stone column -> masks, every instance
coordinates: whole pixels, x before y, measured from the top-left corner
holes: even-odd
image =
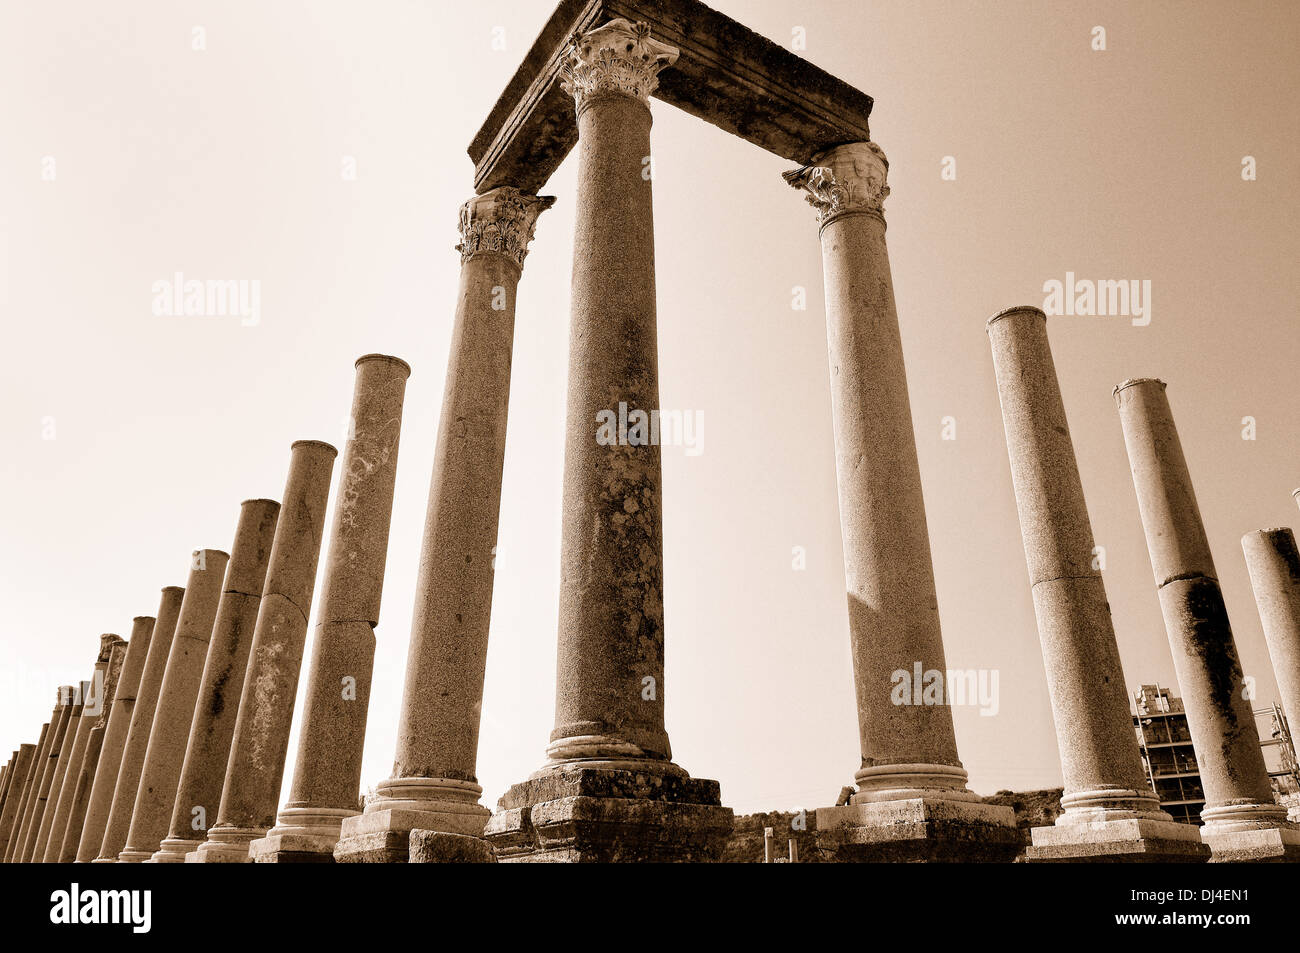
[[[899,328],[885,238],[884,199],[888,195],[887,160],[875,142],[859,142],[836,147],[784,176],[789,185],[804,190],[819,219],[825,282],[833,423],[846,579],[861,747],[858,791],[847,806],[818,810],[819,842],[843,859],[1011,859],[1021,843],[1010,808],[985,805],[966,787],[967,775],[958,757],[951,709],[945,702],[920,704],[924,694],[899,692],[897,673],[946,672],[930,549]]]
[[[210,823],[215,824],[241,696],[280,506],[273,500],[256,499],[243,502],[197,699],[172,813],[169,832],[150,861],[161,863],[180,863],[201,845]]]
[[[172,586],[163,589],[159,608],[149,641],[147,655],[141,674],[108,814],[98,855],[92,863],[115,863],[125,847],[147,750],[149,737],[184,594],[184,588]]]
[[[92,862],[98,855],[113,803],[117,778],[131,723],[141,677],[145,666],[155,622],[155,617],[138,616],[133,619],[132,631],[108,718],[75,855],[75,862]]]
[[[60,827],[57,820],[46,862],[70,863],[75,860],[92,788],[103,745],[103,740],[127,651],[127,641],[118,639],[110,645],[100,690],[92,710],[83,712],[83,721],[89,724],[83,753],[79,762],[75,760],[76,776],[65,783],[65,792],[68,798],[66,818]],[[54,838],[60,842],[55,847]]]
[[[1280,696],[1280,705],[1293,737],[1300,731],[1300,555],[1293,532],[1288,528],[1271,528],[1247,533],[1242,539],[1243,550]],[[1288,818],[1300,822],[1300,804],[1292,807]]]
[[[47,794],[43,802],[38,804],[31,828],[31,840],[26,852],[26,861],[33,863],[42,863],[59,797],[81,732],[82,714],[90,696],[92,681],[83,681],[78,684],[64,734],[63,741],[53,765]]]
[[[651,115],[648,99],[658,85],[658,74],[677,60],[678,50],[651,38],[647,23],[615,19],[575,39],[563,65],[564,89],[574,96],[579,133],[565,450],[556,715],[544,769],[507,792],[486,831],[504,860],[695,860],[715,857],[731,827],[731,811],[721,807],[717,782],[691,778],[673,762],[664,720],[664,633],[660,449],[649,437],[659,406],[652,186],[649,174]]]
[[[201,847],[186,856],[186,862],[213,863],[249,862],[249,843],[261,837],[274,824],[310,611],[336,448],[321,441],[303,440],[293,443],[289,472],[274,537],[220,803],[218,818]]]
[[[1155,860],[1205,860],[1209,855],[1194,826],[1176,823],[1161,809],[1142,766],[1104,583],[1095,560],[1094,539],[1047,334],[1047,316],[1035,306],[1010,308],[991,317],[987,325],[1007,441],[1012,477],[1064,777],[1063,813],[1053,826],[1033,828],[1028,861]]]
[[[7,776],[8,790],[3,806],[0,810],[0,858],[4,857],[11,840],[16,818],[18,814],[38,749],[47,729],[43,728],[39,744],[22,744]]]
[[[203,548],[192,553],[190,571],[155,710],[126,844],[118,862],[137,863],[149,860],[168,831],[197,700],[229,557],[226,552]]]
[[[362,816],[344,819],[335,858],[341,862],[406,861],[411,828],[480,835],[489,812],[478,803],[476,756],[493,584],[493,551],[496,541],[505,443],[517,285],[538,216],[555,201],[503,186],[471,199],[460,209],[461,273],[425,524],[393,775],[383,782]]]
[[[18,863],[31,862],[37,836],[55,774],[57,770],[68,728],[74,717],[79,714],[78,691],[74,686],[60,686],[59,691],[60,700],[52,717],[48,745],[41,765],[37,784],[32,790],[23,824],[12,860]]]
[[[1188,469],[1162,381],[1145,378],[1125,381],[1114,389],[1154,575],[1206,799],[1202,814],[1202,839],[1211,848],[1213,861],[1300,859],[1300,830],[1285,821],[1286,809],[1274,803],[1251,706],[1244,690],[1243,673]]]
[[[90,682],[83,683],[82,709],[77,719],[69,756],[65,765],[61,767],[61,778],[56,778],[58,795],[52,790],[47,814],[33,859],[39,862],[52,863],[57,861],[84,758],[91,728],[105,712],[105,688],[108,669],[115,647],[126,642],[114,634],[105,634],[100,636],[100,648]]]
[[[4,839],[3,854],[3,863],[14,862],[22,826],[27,814],[27,809],[39,780],[39,775],[50,740],[49,732],[54,720],[43,725],[24,780],[20,799],[15,808],[8,827],[0,831],[0,836]]]
[[[358,359],[349,434],[343,455],[323,591],[317,618],[295,769],[289,799],[268,836],[250,844],[250,858],[260,862],[332,862],[343,820],[358,814],[361,767],[380,604],[389,535],[404,393],[411,367],[396,357],[370,353]]]

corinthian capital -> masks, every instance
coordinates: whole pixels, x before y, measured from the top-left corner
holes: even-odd
[[[459,216],[460,243],[456,247],[461,254],[462,264],[478,253],[493,252],[504,255],[512,260],[521,268],[534,232],[536,221],[541,212],[551,207],[556,197],[531,195],[511,186],[502,186],[472,198],[461,206]]]
[[[577,107],[580,112],[588,99],[599,94],[614,93],[629,95],[645,103],[657,87],[659,72],[677,61],[679,49],[651,39],[649,25],[642,21],[634,23],[619,17],[587,33],[573,37],[566,61],[562,67],[562,88],[575,97]]]
[[[821,154],[810,164],[799,169],[783,173],[783,177],[792,187],[804,189],[808,193],[807,200],[818,212],[818,220],[823,226],[839,215],[850,212],[867,212],[883,216],[883,201],[890,191],[887,182],[888,160],[874,142],[858,142],[832,148]]]

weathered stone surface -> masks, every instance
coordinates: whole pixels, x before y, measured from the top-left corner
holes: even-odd
[[[1160,807],[1146,780],[1133,730],[1122,667],[1105,589],[1096,561],[1092,531],[1047,334],[1046,316],[1039,308],[1022,306],[998,312],[987,323],[1007,440],[1013,482],[1065,782],[1064,811],[1054,827],[1036,833],[1027,857],[1030,861],[1097,856],[1116,859],[1128,856],[1148,858],[1170,848],[1178,855],[1209,856],[1197,837],[1189,838]],[[1106,824],[1116,824],[1113,838],[1105,835]],[[1154,840],[1144,844],[1140,832],[1148,832]]]
[[[0,859],[6,855],[26,789],[30,779],[32,766],[36,759],[38,750],[43,744],[48,726],[44,726],[38,744],[21,744],[10,771],[8,779],[8,791],[0,815]]]
[[[1280,704],[1293,731],[1300,731],[1300,555],[1293,532],[1288,528],[1270,528],[1247,533],[1242,539],[1243,550],[1280,696]]]
[[[760,813],[735,817],[732,832],[718,861],[726,863],[762,863],[765,856],[765,831],[772,828],[775,861],[789,860],[789,841],[795,840],[798,863],[826,863],[834,859],[829,851],[823,851],[817,844],[816,811],[792,812],[785,811]]]
[[[223,784],[259,608],[280,507],[278,502],[262,499],[243,501],[202,675],[168,832],[151,859],[157,863],[179,863],[202,843],[208,826],[216,822]]]
[[[208,830],[204,844],[186,856],[186,862],[248,862],[248,844],[265,834],[274,823],[314,587],[336,448],[320,441],[302,440],[293,443],[288,477],[273,542],[220,803],[217,824]]]
[[[1212,851],[1211,861],[1247,859],[1257,853],[1261,839],[1276,841],[1279,856],[1300,828],[1286,821],[1286,809],[1274,802],[1241,666],[1188,469],[1162,381],[1144,378],[1126,381],[1114,389],[1161,607],[1206,799],[1202,814],[1202,838]],[[1276,836],[1255,833],[1271,829],[1281,832]]]
[[[492,596],[494,548],[497,536],[517,287],[538,216],[555,201],[504,187],[467,201],[460,211],[461,269],[451,347],[424,530],[393,775],[378,786],[378,797],[366,808],[366,816],[345,819],[335,859],[344,862],[406,861],[411,826],[443,830],[449,816],[460,832],[467,816],[475,816],[478,834],[489,812],[476,802],[481,790],[474,782]],[[359,643],[368,635],[352,625],[340,633]],[[345,789],[339,786],[335,798],[341,808]]]
[[[357,360],[349,439],[344,450],[320,610],[318,614],[295,770],[288,801],[266,839],[252,844],[249,854],[255,862],[274,861],[277,850],[296,855],[314,845],[322,862],[331,862],[343,819],[356,813],[375,644],[374,628],[378,624],[391,517],[405,386],[411,369],[404,361],[387,355],[369,354]]]
[[[184,596],[184,588],[172,586],[163,588],[159,608],[148,640],[147,651],[130,714],[130,723],[123,749],[98,855],[92,863],[115,863],[126,844],[154,716]]]
[[[20,799],[17,804],[10,825],[3,833],[7,839],[4,848],[3,862],[12,862],[16,854],[23,823],[26,818],[28,807],[36,789],[50,741],[50,731],[53,720],[43,725],[24,780]]]
[[[137,616],[133,621],[131,634],[106,725],[75,856],[76,862],[92,862],[98,855],[113,802],[122,756],[128,736],[141,679],[146,663],[155,621],[155,617]]]
[[[74,709],[80,709],[74,703],[78,693],[74,686],[60,686],[58,693],[60,700],[52,714],[50,731],[46,750],[26,808],[26,812],[11,859],[13,862],[26,863],[31,861],[36,839],[60,756],[63,752],[63,744],[70,724],[75,716]]]
[[[496,863],[496,855],[491,845],[483,838],[440,831],[412,830],[409,836],[409,863]]]
[[[117,641],[111,644],[105,666],[99,700],[95,703],[100,712],[97,717],[83,713],[83,718],[92,725],[88,730],[84,749],[75,778],[65,785],[65,791],[70,787],[66,817],[61,829],[56,825],[55,831],[61,839],[57,849],[52,838],[46,861],[70,863],[75,860],[110,717],[128,648],[128,642],[112,635]]]
[[[615,18],[645,22],[656,40],[681,50],[676,67],[663,75],[654,96],[784,158],[804,164],[821,151],[843,143],[870,139],[868,123],[872,99],[781,46],[695,0],[563,0],[543,29],[467,150],[475,164],[475,187],[480,193],[501,185],[513,185],[533,193],[542,187],[579,139],[570,98],[561,87],[560,74],[571,38]]]
[[[96,659],[91,681],[82,683],[82,709],[76,721],[75,732],[66,763],[60,767],[60,777],[56,778],[57,796],[52,788],[47,815],[32,859],[37,862],[52,863],[57,861],[63,846],[63,838],[85,757],[91,729],[107,711],[106,705],[111,704],[111,697],[106,701],[105,697],[107,672],[114,649],[125,642],[113,633],[100,636],[100,649]]]
[[[818,845],[841,862],[1011,862],[1019,851],[1023,841],[1006,807],[975,801],[923,797],[857,803],[817,810]]]
[[[658,773],[647,770],[584,767],[578,765],[557,767],[509,789],[484,831],[484,837],[494,846],[499,862],[705,862],[717,860],[732,832],[733,816],[731,809],[721,807],[718,782],[687,777],[682,773]]]

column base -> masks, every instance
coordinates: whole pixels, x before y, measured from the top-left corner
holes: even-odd
[[[491,812],[477,801],[483,789],[475,783],[456,779],[410,778],[394,778],[378,785],[378,796],[361,815],[350,816],[342,822],[340,837],[333,856],[338,863],[405,863],[409,861],[410,832],[417,829],[479,837]]]
[[[497,863],[494,848],[482,837],[427,830],[411,830],[409,840],[409,863]]]
[[[147,861],[152,857],[153,851],[132,849],[129,848],[122,851],[117,858],[117,863],[142,863]]]
[[[115,858],[99,857],[89,862],[93,864],[103,864],[118,863],[117,859]]]
[[[1203,843],[1198,826],[1174,821],[1135,817],[1100,821],[1067,823],[1031,829],[1032,844],[1027,848],[1026,861],[1031,863],[1112,862],[1206,862],[1210,857],[1210,849]]]
[[[266,836],[253,841],[249,847],[249,857],[255,863],[334,863],[334,852],[341,835],[341,826],[345,820],[358,815],[356,810],[321,808],[285,808],[279,813],[276,826],[267,832]]]
[[[932,795],[894,800],[857,800],[845,806],[817,809],[816,814],[818,848],[831,852],[836,862],[1012,862],[1023,845],[1023,836],[1015,825],[1014,812],[1010,807],[986,804],[968,792],[936,792]],[[943,795],[966,793],[966,797],[951,799]]]
[[[199,848],[185,857],[185,863],[250,863],[249,846],[252,841],[264,835],[265,831],[258,829],[242,829],[230,827],[217,827],[209,830],[207,838]]]
[[[508,790],[483,834],[496,851],[498,862],[710,862],[718,859],[733,828],[733,812],[721,806],[718,782],[691,778],[672,762],[619,762],[619,766],[579,762],[558,762]]]
[[[167,838],[161,842],[160,847],[146,863],[184,863],[187,855],[199,849],[204,842],[203,840],[193,839]]]

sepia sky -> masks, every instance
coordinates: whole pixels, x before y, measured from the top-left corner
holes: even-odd
[[[70,2],[0,6],[0,308],[6,364],[0,379],[0,640],[0,763],[48,719],[57,685],[87,678],[102,631],[129,635],[132,615],[155,614],[161,587],[184,584],[191,549],[229,549],[241,499],[281,496],[292,440],[342,441],[357,355],[386,351],[411,363],[363,774],[367,789],[391,773],[419,550],[455,301],[457,208],[473,191],[467,145],[550,12],[552,2]],[[1238,541],[1245,531],[1297,522],[1300,395],[1300,199],[1300,6],[1276,2],[1114,3],[714,0],[713,6],[787,47],[802,27],[808,60],[875,97],[872,134],[889,158],[888,236],[949,667],[998,672],[998,713],[954,710],[960,755],[980,793],[1060,784],[1060,772],[984,320],[1010,304],[1042,304],[1047,280],[1150,280],[1150,324],[1099,315],[1050,317],[1049,331],[1130,689],[1174,678],[1111,388],[1129,376],[1165,378],[1244,664],[1264,705],[1277,696]],[[658,101],[653,104],[661,406],[704,414],[702,454],[663,450],[667,721],[676,760],[692,774],[721,781],[724,802],[742,812],[830,805],[859,762],[835,478],[820,253],[813,209],[779,175],[793,165]],[[571,155],[544,190],[559,199],[541,218],[520,288],[479,770],[486,805],[539,766],[553,725],[566,358],[576,159]],[[179,271],[189,278],[260,280],[260,320],[154,315],[152,285]],[[1255,157],[1256,180],[1242,180],[1244,156]],[[1093,50],[1093,27],[1104,26],[1106,50]]]

